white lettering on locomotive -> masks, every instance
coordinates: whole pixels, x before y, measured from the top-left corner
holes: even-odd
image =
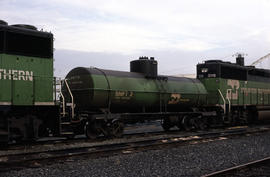
[[[33,81],[33,71],[25,71],[21,70],[7,69],[9,70],[5,69],[0,69],[0,80],[18,80],[29,81]]]

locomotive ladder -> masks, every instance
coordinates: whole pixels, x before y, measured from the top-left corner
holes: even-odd
[[[66,103],[68,104],[66,105],[71,107],[71,118],[74,119],[74,107],[75,109],[74,102],[74,98],[70,88],[67,82],[67,79],[64,79],[65,84],[68,90],[69,94],[71,98],[71,103]]]
[[[226,101],[221,91],[220,90],[219,88],[218,91],[223,101],[223,105],[221,107],[223,108],[224,112],[225,115],[226,113]]]
[[[60,96],[62,99],[61,103],[62,111],[61,109],[60,124],[60,134],[66,136],[71,137],[69,136],[74,136],[74,133],[71,126],[72,120],[73,120],[75,116],[74,109],[75,108],[74,99],[73,95],[67,81],[67,79],[65,79],[61,81],[60,88],[60,93],[59,91]],[[65,85],[69,94],[71,98],[71,103],[66,103],[66,100],[64,95],[62,91],[62,87]],[[66,107],[70,107],[71,109],[71,115],[69,115],[66,109],[68,108]]]
[[[232,93],[231,89],[227,89],[226,96],[227,97],[224,97],[220,89],[218,89],[219,94],[223,101],[223,105],[220,105],[222,108],[224,112],[224,115],[228,117],[230,116],[231,108],[231,102],[230,97],[232,97]],[[224,121],[226,122],[225,119]],[[227,103],[226,101],[227,99]]]
[[[66,111],[66,106],[72,107],[71,108],[71,119],[74,119],[75,115],[74,110],[75,109],[74,98],[70,88],[67,82],[67,79],[65,79],[61,81],[59,92],[61,99],[62,97],[61,105],[62,109],[61,114],[64,118],[68,113]],[[62,91],[63,81],[64,83],[64,84],[66,87],[71,98],[71,103],[66,103],[66,101],[64,95]]]

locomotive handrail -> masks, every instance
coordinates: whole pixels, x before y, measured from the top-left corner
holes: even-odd
[[[69,93],[71,97],[71,106],[72,120],[74,117],[74,99],[71,91],[69,86],[67,82],[67,79],[64,79],[64,81],[67,87]]]
[[[218,91],[224,103],[223,107],[224,111],[225,115],[226,113],[226,99],[225,101],[224,97],[221,92],[219,88]]]
[[[230,99],[227,98],[229,104],[228,107],[228,111],[230,114],[231,107],[231,103]]]
[[[228,105],[229,103],[228,108],[228,113],[232,112],[231,111],[231,103],[230,98],[232,98],[232,94],[231,89],[228,89],[227,91],[228,93],[228,90],[230,90],[230,92],[231,96],[226,98],[228,101]]]
[[[61,98],[62,96],[62,101],[63,113],[62,113],[64,117],[66,113],[65,108],[65,98],[62,92],[62,81],[60,81],[60,93],[59,91]]]

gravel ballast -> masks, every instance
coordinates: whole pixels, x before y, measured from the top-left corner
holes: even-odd
[[[63,163],[59,163],[37,168],[31,168],[0,173],[0,176],[6,177],[17,176],[25,176],[29,177],[44,176],[53,176],[57,177],[62,176],[103,176],[101,177],[110,176],[135,176],[133,177],[142,176],[198,176],[244,163],[270,156],[270,132],[259,135],[251,135],[247,137],[240,137],[236,139],[223,139],[218,141],[201,143],[170,148],[159,150],[152,150],[148,151],[115,156],[98,158],[99,159],[85,159],[72,161]]]

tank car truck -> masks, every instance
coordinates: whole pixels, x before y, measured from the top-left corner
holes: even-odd
[[[58,130],[57,118],[59,110],[54,98],[54,89],[53,64],[53,34],[46,32],[38,31],[36,27],[29,25],[9,25],[4,21],[0,21],[0,142],[7,142],[14,139],[19,140],[34,139],[40,136],[46,136],[50,132],[55,134]]]

